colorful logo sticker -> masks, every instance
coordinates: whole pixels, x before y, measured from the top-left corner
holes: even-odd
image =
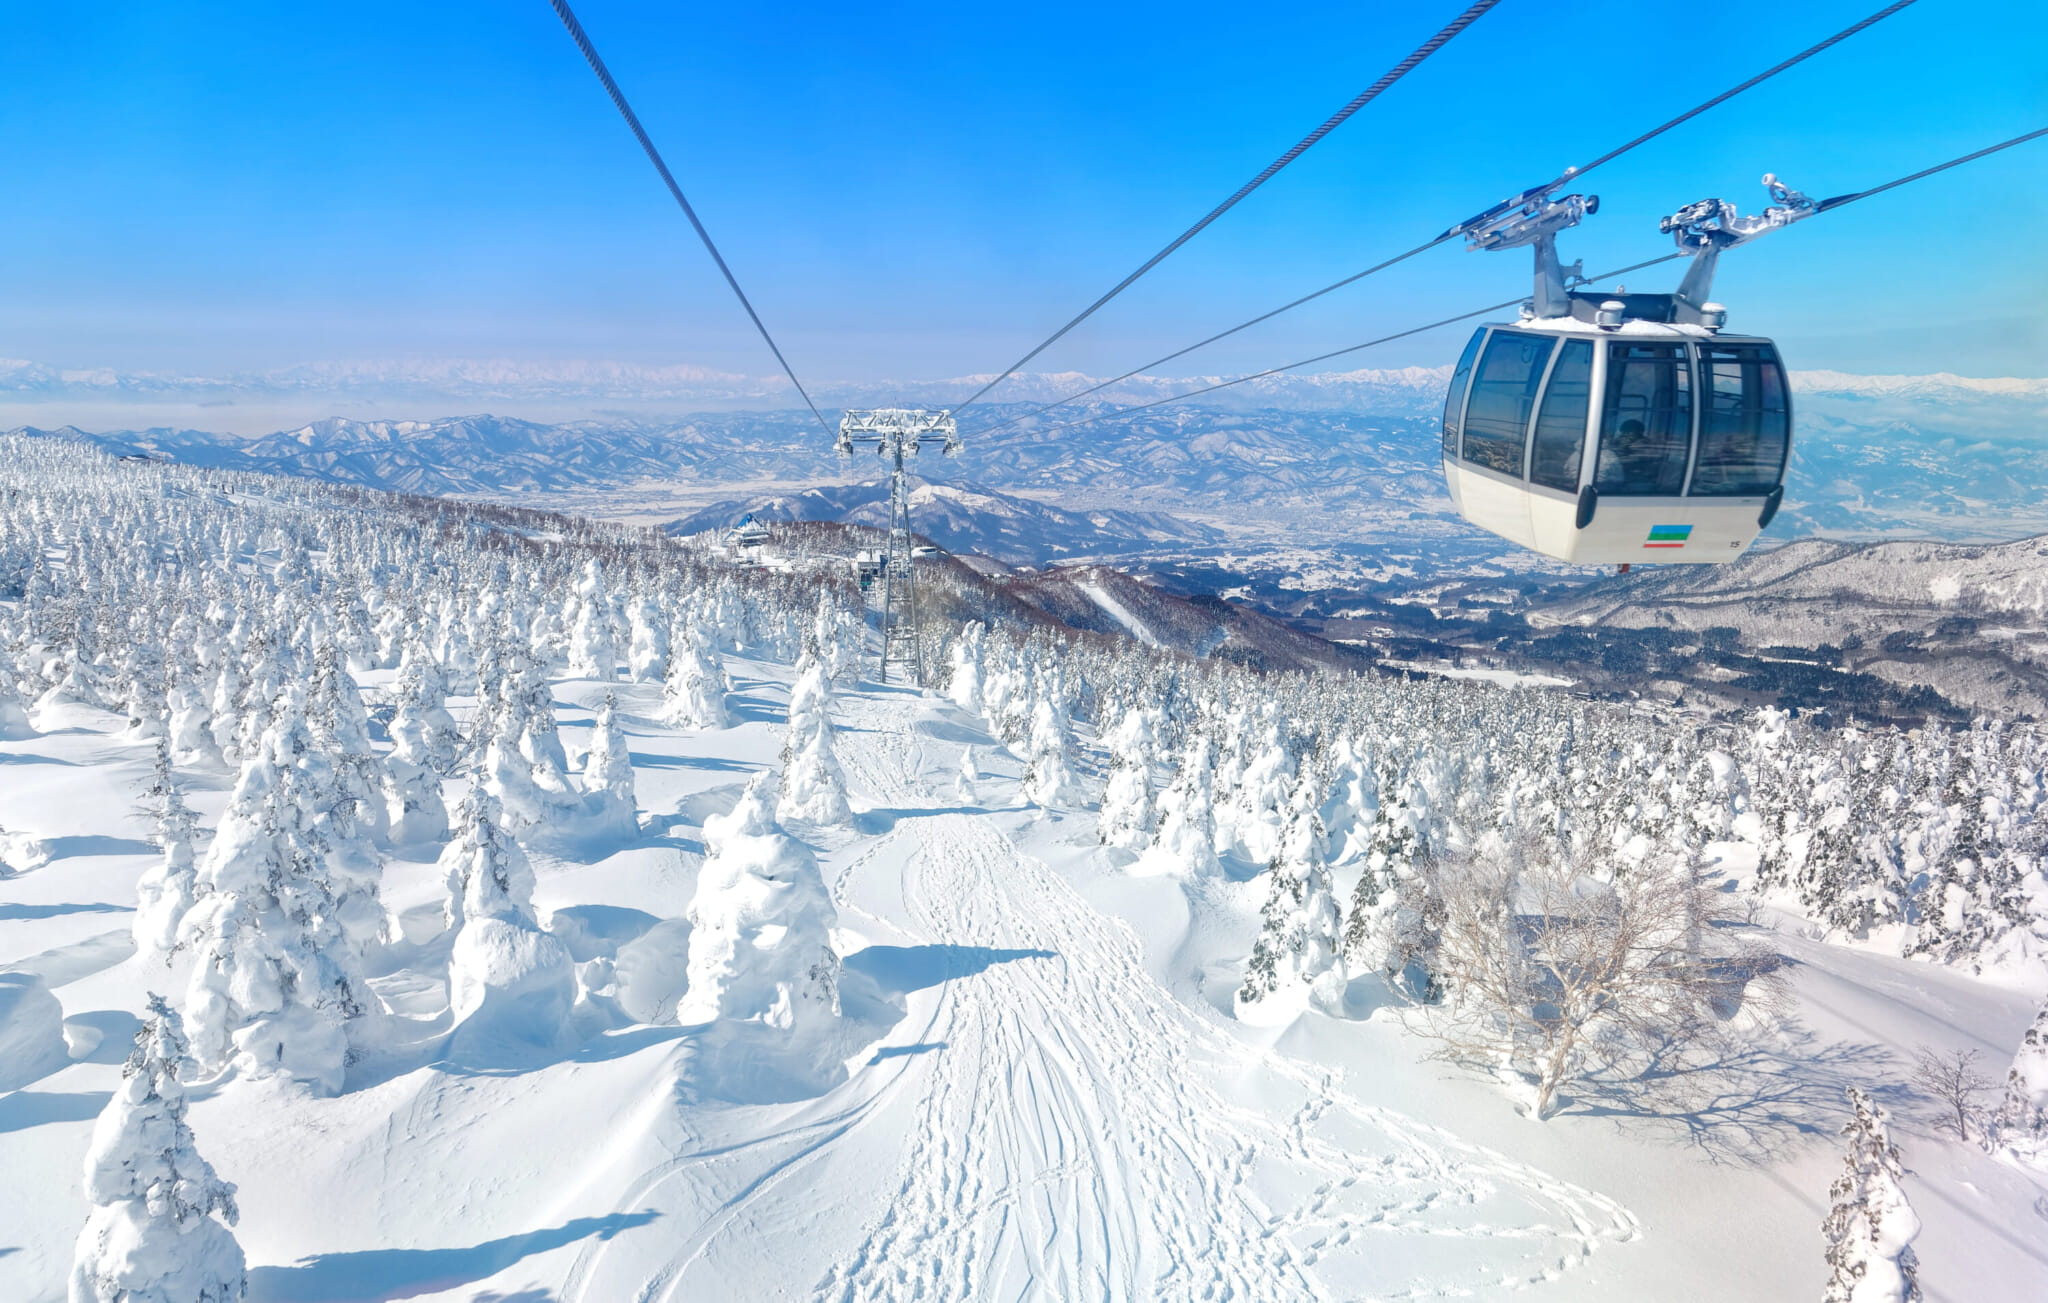
[[[1653,525],[1649,532],[1648,538],[1643,546],[1647,548],[1684,547],[1694,527],[1689,525]]]

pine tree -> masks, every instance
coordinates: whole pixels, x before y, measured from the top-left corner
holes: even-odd
[[[1198,732],[1191,737],[1174,780],[1160,800],[1162,819],[1152,847],[1140,861],[1140,867],[1192,877],[1208,875],[1220,871],[1215,842],[1212,743],[1206,734]]]
[[[839,825],[850,821],[853,815],[847,801],[844,775],[836,758],[830,714],[832,694],[822,665],[807,651],[799,663],[788,711],[788,726],[782,756],[784,775],[777,817],[823,825]]]
[[[716,652],[692,632],[678,636],[672,650],[664,686],[663,720],[674,728],[721,729],[731,727],[733,722],[726,701],[727,683]]]
[[[2044,1005],[2023,1036],[2008,1073],[2005,1094],[1992,1122],[1992,1138],[1997,1147],[2017,1160],[2048,1172],[2048,1002]]]
[[[602,569],[594,558],[586,562],[583,576],[575,587],[576,611],[570,642],[569,666],[572,676],[610,682],[615,680],[619,662],[616,640]]]
[[[616,694],[608,689],[597,714],[582,779],[585,796],[597,821],[602,827],[615,831],[632,832],[637,826],[637,807],[634,775],[626,736],[617,723]]]
[[[1079,788],[1069,761],[1069,740],[1064,713],[1049,693],[1038,696],[1032,710],[1023,792],[1026,799],[1042,807],[1051,808],[1070,805],[1080,799]]]
[[[162,955],[166,961],[176,948],[179,924],[195,900],[197,880],[193,844],[196,816],[185,804],[172,768],[169,740],[159,738],[151,782],[144,795],[153,807],[162,859],[145,871],[137,880],[138,908],[132,925],[139,952],[146,956]]]
[[[183,1008],[199,1061],[210,1067],[233,1061],[252,1073],[280,1072],[332,1093],[340,1089],[348,1051],[346,1024],[365,1011],[369,992],[360,970],[360,946],[380,933],[386,919],[375,895],[376,862],[338,809],[333,768],[315,747],[294,694],[281,695],[276,720],[247,761],[197,878],[198,899],[182,921],[178,939],[197,954]]]
[[[659,606],[651,596],[643,595],[632,605],[630,619],[630,640],[627,658],[629,674],[635,683],[661,683],[667,674],[671,648],[666,621],[662,618]]]
[[[1910,1244],[1920,1231],[1920,1222],[1908,1204],[1901,1184],[1904,1173],[1900,1152],[1888,1137],[1888,1113],[1857,1087],[1847,1091],[1854,1114],[1842,1131],[1850,1143],[1844,1171],[1830,1187],[1831,1210],[1822,1225],[1831,1273],[1825,1296],[1827,1303],[1912,1303],[1922,1297],[1916,1278],[1917,1258]]]
[[[1157,819],[1152,777],[1155,737],[1149,708],[1131,708],[1125,712],[1111,743],[1111,764],[1098,819],[1098,836],[1102,844],[1139,850],[1151,843]]]
[[[1339,914],[1327,868],[1325,838],[1318,811],[1320,795],[1310,774],[1302,774],[1290,799],[1285,833],[1268,871],[1271,879],[1268,899],[1262,911],[1262,926],[1236,999],[1240,1006],[1254,1004],[1288,986],[1311,983],[1336,966],[1340,952]]]
[[[189,1059],[180,1017],[162,997],[151,994],[148,1017],[122,1070],[123,1080],[97,1121],[85,1163],[85,1192],[95,1205],[77,1243],[69,1287],[70,1303],[238,1303],[246,1291],[245,1259],[229,1228],[238,1221],[234,1186],[222,1180],[199,1151],[186,1117],[187,1103],[179,1078]]]
[[[771,814],[767,777],[756,775],[731,813],[705,820],[704,835],[712,853],[703,864],[688,915],[692,930],[689,941],[688,986],[678,1008],[678,1020],[687,1025],[722,1019],[755,1023],[784,1033],[837,1014],[839,961],[828,940],[837,914],[811,852],[780,830]]]
[[[1435,911],[1430,898],[1425,863],[1427,845],[1420,815],[1404,796],[1382,806],[1375,816],[1368,842],[1365,866],[1354,892],[1345,927],[1344,954],[1357,971],[1379,971],[1391,989],[1427,1001],[1437,997]]]

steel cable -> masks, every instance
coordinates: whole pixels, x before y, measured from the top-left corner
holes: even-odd
[[[1053,426],[1037,433],[1045,435],[1142,411],[1290,371],[1502,309],[1524,301],[1526,295],[1351,346],[1180,393]],[[1815,216],[2048,135],[2046,126],[1870,188],[1816,202]],[[1634,271],[1691,256],[1680,251],[1584,279],[1587,284],[1609,280]]]
[[[549,0],[567,30],[714,261],[725,280],[790,381],[828,435],[835,434],[779,348],[704,225],[606,67],[566,0]]]
[[[1365,90],[1116,285],[963,402],[951,409],[956,413],[976,401],[1067,334],[1228,211],[1500,2],[1496,0],[1478,0]]]
[[[1281,306],[1119,375],[979,431],[985,436],[1058,407],[1064,406],[1262,323],[1428,251],[1462,234],[1469,222],[1454,226],[1432,239]],[[1890,5],[1581,166],[1569,168],[1547,185],[1521,192],[1525,195],[1554,189],[1626,153],[1857,34],[1913,4],[1917,0],[1898,0]]]

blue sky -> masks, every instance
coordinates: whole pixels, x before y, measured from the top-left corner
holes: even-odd
[[[0,55],[0,354],[54,365],[217,374],[371,358],[613,359],[768,374],[769,360],[545,2],[310,3],[287,6],[72,4],[16,7]],[[583,0],[579,13],[795,365],[806,379],[934,378],[1000,369],[1411,49],[1458,5],[1360,4],[729,5]],[[1622,0],[1509,0],[1034,366],[1114,374],[1407,246],[1496,198],[1596,154],[1878,7],[1878,0],[1722,1],[1706,9]],[[2048,19],[2032,1],[1922,0],[1910,10],[1589,177],[1604,206],[1564,251],[1598,269],[1667,252],[1656,217],[1708,193],[1758,207],[1766,169],[1817,196],[1856,189],[2048,122]],[[1717,289],[1739,329],[1777,335],[1795,367],[1871,372],[2048,375],[2048,141],[1772,236],[1725,259]],[[1222,374],[1270,365],[1526,291],[1526,254],[1469,255],[1453,245],[1168,370]],[[1450,331],[1358,356],[1350,365],[1441,365],[1458,343]]]

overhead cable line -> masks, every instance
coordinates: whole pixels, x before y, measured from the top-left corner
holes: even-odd
[[[1913,4],[1916,0],[1898,0],[1890,5],[1581,166],[1569,168],[1548,184],[1530,188],[1421,244],[1232,327],[1117,376],[994,425],[980,433],[992,433],[1080,399],[1241,332],[1417,256],[1455,238],[1480,221],[1511,208],[1536,195],[1552,191],[1853,36]]]
[[[955,413],[978,400],[1064,336],[1228,211],[1500,2],[1497,0],[1477,0],[1367,88],[1231,195],[1067,323],[953,409]]]
[[[1036,432],[1044,436],[1108,419],[1128,415],[1301,368],[1523,303],[1527,296],[1520,297],[1476,309],[1361,343],[1143,403],[1085,417]],[[1851,192],[1816,202],[1816,214],[1828,212],[2039,138],[2048,137],[2048,127],[2043,127],[1865,190]],[[1680,251],[1587,278],[1579,283],[1590,284],[1612,279],[1637,270],[1692,256]]]
[[[550,3],[703,244],[746,313],[803,400],[828,434],[835,434],[834,426],[827,422],[776,343],[703,224],[594,47],[566,0],[550,0]]]

